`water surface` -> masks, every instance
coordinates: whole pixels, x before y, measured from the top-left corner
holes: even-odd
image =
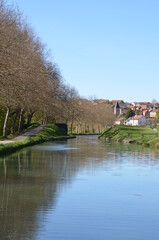
[[[133,145],[111,144],[100,140],[95,136],[83,136],[76,139],[46,143],[27,148],[6,157],[0,158],[0,240],[45,240],[56,239],[69,240],[73,239],[86,240],[98,239],[105,240],[135,240],[139,239],[148,240],[158,240],[159,232],[159,152],[139,146]]]

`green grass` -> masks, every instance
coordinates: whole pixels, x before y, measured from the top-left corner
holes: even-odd
[[[65,134],[55,125],[53,124],[48,124],[38,133],[34,136],[31,137],[24,140],[20,140],[12,143],[5,144],[0,144],[0,155],[7,154],[14,152],[24,147],[25,147],[33,145],[47,141],[62,139],[66,139],[72,137]]]
[[[59,129],[56,125],[52,124],[47,124],[39,133],[38,132],[36,136],[44,139],[49,140],[56,137],[66,136],[68,135],[64,134],[64,132]]]
[[[159,135],[158,137],[159,132],[147,127],[140,126],[135,127],[131,126],[114,126],[114,127],[110,129],[103,133],[100,137],[102,138],[120,142],[128,142],[133,143],[142,144],[146,146],[154,146],[159,147]]]

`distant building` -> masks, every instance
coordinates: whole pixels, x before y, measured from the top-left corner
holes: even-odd
[[[159,110],[152,110],[150,113],[150,118],[155,118],[158,111]]]
[[[150,118],[150,111],[146,110],[143,110],[143,114],[146,118]]]
[[[149,102],[133,102],[132,105],[137,108],[142,108],[143,110],[150,109],[150,107],[153,105]]]
[[[154,103],[153,106],[158,109],[159,107],[159,103]]]
[[[124,105],[125,104],[123,100],[113,100],[111,101],[113,104],[114,105],[118,104],[117,103],[121,105]]]
[[[121,113],[121,109],[118,102],[117,102],[114,107],[114,115],[119,116]]]
[[[121,119],[117,119],[114,123],[114,125],[124,125],[124,119],[123,118]]]
[[[124,115],[128,112],[128,108],[126,107],[122,107],[121,110],[121,114]]]
[[[146,116],[140,115],[136,115],[133,117],[128,118],[125,122],[125,125],[134,126],[142,126],[147,125],[147,121],[145,117]]]

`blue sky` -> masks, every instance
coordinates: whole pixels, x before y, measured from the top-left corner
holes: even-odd
[[[159,100],[159,29],[159,1],[157,0],[62,0],[9,0],[8,3],[16,3],[29,23],[31,24],[39,36],[51,51],[54,60],[58,65],[64,79],[78,90],[81,96],[86,97],[94,96],[98,98],[109,99],[122,99],[126,101],[152,101],[153,98]]]

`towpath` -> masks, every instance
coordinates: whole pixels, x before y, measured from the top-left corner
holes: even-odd
[[[0,141],[0,144],[6,144],[16,142],[14,141],[24,140],[32,136],[34,136],[45,127],[45,124],[43,124],[39,126],[26,132],[26,133],[20,135],[10,140],[6,140]]]

